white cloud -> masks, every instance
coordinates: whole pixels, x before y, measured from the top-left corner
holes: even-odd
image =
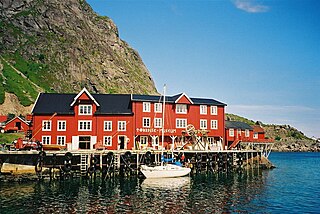
[[[259,13],[268,12],[270,8],[271,7],[261,4],[258,3],[254,0],[232,0],[232,1],[237,8],[245,11],[249,13]]]

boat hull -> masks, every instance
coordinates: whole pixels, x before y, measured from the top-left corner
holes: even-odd
[[[141,171],[146,178],[167,178],[180,177],[188,175],[191,171],[191,170],[192,169],[174,165],[172,164],[167,164],[169,165],[151,167],[147,166],[141,166]]]

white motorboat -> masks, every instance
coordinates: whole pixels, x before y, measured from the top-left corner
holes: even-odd
[[[188,175],[191,171],[191,170],[192,169],[173,164],[164,164],[166,165],[154,166],[154,167],[143,165],[141,167],[141,171],[146,178],[167,178],[180,177]]]

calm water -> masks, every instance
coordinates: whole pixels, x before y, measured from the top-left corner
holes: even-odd
[[[205,175],[168,180],[159,182],[135,179],[122,180],[116,179],[103,182],[99,180],[93,181],[81,181],[49,182],[18,184],[0,184],[0,213],[132,213],[254,213],[320,213],[320,153],[271,153],[270,160],[277,166],[276,170],[252,171],[240,174]]]

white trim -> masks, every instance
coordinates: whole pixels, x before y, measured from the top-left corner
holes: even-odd
[[[175,113],[178,114],[187,114],[188,112],[188,108],[187,104],[181,104],[177,103],[179,104],[175,104]],[[176,111],[178,110],[178,105],[180,108],[179,109],[182,110],[186,110],[184,111]],[[186,108],[181,108],[181,107],[185,107]]]
[[[22,121],[20,122],[26,123],[24,124],[29,125],[27,122],[18,116],[15,116],[15,117],[6,123],[5,125],[9,124],[11,122],[17,118],[20,120]]]
[[[43,135],[41,139],[42,140],[42,144],[45,145],[51,145],[51,136],[45,135]],[[48,138],[48,143],[44,143],[43,140],[44,138]]]
[[[154,103],[154,112],[157,113],[162,113],[162,103]],[[159,106],[158,111],[156,107],[158,104]]]
[[[210,108],[210,114],[213,115],[218,115],[218,107],[213,105],[211,105]],[[213,113],[212,109],[215,109]]]
[[[106,146],[112,146],[113,142],[113,137],[111,136],[103,136],[103,145]],[[108,144],[106,144],[106,138],[110,138],[110,143]]]
[[[92,120],[79,120],[78,123],[78,131],[92,131]],[[83,123],[89,123],[90,125],[90,129],[80,129],[80,125],[81,121]]]
[[[67,121],[65,120],[57,120],[57,131],[66,131],[67,129]],[[59,129],[59,122],[64,122],[65,124],[65,129]]]
[[[105,120],[103,124],[103,130],[105,131],[112,131],[113,125],[112,121],[110,120]],[[110,129],[106,129],[106,123],[110,123],[111,127],[111,129],[109,130]]]
[[[200,119],[200,129],[207,129],[208,126],[207,121],[206,119]],[[204,125],[206,126],[201,126]]]
[[[32,113],[36,105],[36,103],[37,103],[40,96],[40,94],[43,94],[39,92],[34,104],[31,110],[31,114]]]
[[[143,117],[142,120],[142,126],[145,128],[150,128],[151,124],[151,118],[149,117]],[[146,122],[146,125],[145,123],[145,119],[147,121],[148,120],[148,122]]]
[[[218,128],[218,120],[211,120],[210,123],[210,128],[214,130],[217,130]],[[213,121],[215,124],[215,126],[213,126]]]
[[[66,144],[66,136],[59,136],[61,135],[57,136],[56,143],[58,145],[65,146]],[[64,143],[63,144],[59,144],[59,140],[57,139],[62,138],[64,139]]]
[[[42,131],[51,131],[52,129],[52,121],[50,120],[42,120]],[[48,126],[50,126],[48,130],[45,124],[46,123],[48,122],[50,125]]]
[[[175,101],[176,104],[183,96],[187,96],[185,97],[188,99],[191,104],[194,104],[192,100],[183,92],[179,97],[179,99],[178,97]]]
[[[125,121],[118,121],[117,126],[117,131],[126,131],[127,129],[126,128],[127,122]],[[124,130],[120,130],[119,127],[119,125],[121,122],[123,126],[123,122],[124,124]]]
[[[142,108],[143,106],[143,112],[151,112],[151,102],[143,102],[142,106],[143,104]]]
[[[162,128],[162,118],[154,118],[154,128]],[[157,119],[159,123],[160,121],[160,127],[157,123],[156,121]]]
[[[93,113],[93,108],[91,104],[79,104],[78,107],[78,115],[92,115]],[[87,113],[81,112],[81,108],[82,106],[82,111],[86,110],[88,111]]]
[[[229,135],[230,137],[234,137],[235,135],[235,129],[231,128],[230,130],[229,128]],[[232,131],[233,134],[231,134],[231,129]]]
[[[200,115],[207,115],[207,105],[200,105],[199,107],[200,111]],[[201,111],[204,110],[203,112]]]
[[[187,126],[187,119],[183,118],[176,118],[176,128],[186,128]],[[181,122],[178,122],[179,121]]]
[[[76,103],[76,102],[79,97],[84,93],[86,93],[92,101],[95,101],[93,102],[97,105],[95,106],[100,106],[100,105],[89,92],[86,88],[83,88],[77,95],[74,99],[74,101],[69,105],[72,106]]]

